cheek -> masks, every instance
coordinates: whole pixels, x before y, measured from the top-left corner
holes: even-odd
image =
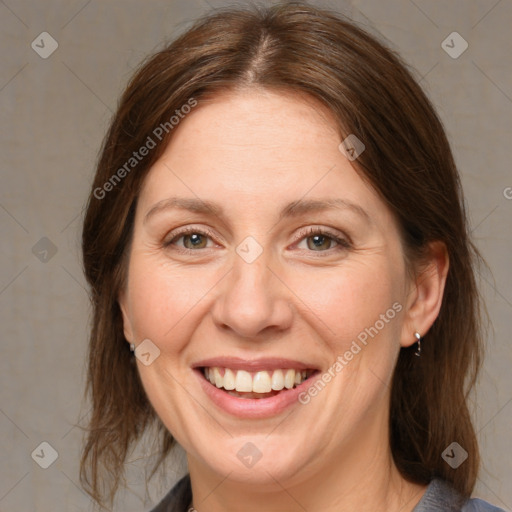
[[[401,302],[402,298],[400,292],[403,280],[400,267],[391,262],[375,259],[367,262],[348,263],[336,269],[321,269],[315,268],[287,277],[290,287],[303,302],[304,306],[297,303],[298,307],[308,316],[315,330],[337,355],[346,351],[354,340],[362,342],[375,338],[386,339],[390,343],[380,343],[383,349],[399,342]]]
[[[186,413],[180,404],[187,402],[187,395],[182,384],[189,377],[188,370],[180,364],[182,355],[197,324],[194,320],[197,312],[201,310],[202,300],[212,286],[208,279],[214,280],[210,273],[182,267],[171,266],[161,258],[141,252],[132,253],[129,271],[128,290],[130,318],[137,342],[148,339],[155,343],[160,351],[160,355],[149,366],[145,366],[138,361],[137,366],[144,389],[155,410],[171,432],[183,432],[187,423]]]
[[[141,252],[132,254],[129,272],[128,287],[128,292],[132,325],[138,338],[148,338],[158,340],[173,339],[179,343],[180,338],[173,336],[172,332],[183,328],[189,316],[193,316],[195,309],[201,309],[202,301],[222,275],[214,271],[201,269],[197,266],[180,266],[172,265],[161,256]],[[176,349],[180,346],[173,344]]]

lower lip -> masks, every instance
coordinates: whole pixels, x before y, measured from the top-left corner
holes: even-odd
[[[311,386],[318,372],[314,374],[295,388],[282,390],[279,394],[268,398],[252,399],[233,396],[211,384],[204,376],[203,371],[195,368],[194,372],[197,376],[203,390],[210,399],[222,410],[234,416],[241,418],[264,418],[277,415],[293,405],[294,404],[302,405],[299,401],[297,396]]]

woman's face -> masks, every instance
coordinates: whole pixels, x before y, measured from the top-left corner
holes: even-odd
[[[388,207],[358,175],[339,146],[341,142],[329,114],[312,100],[258,90],[223,95],[195,109],[180,122],[166,151],[149,172],[138,201],[126,288],[120,298],[127,340],[137,344],[137,364],[145,391],[159,417],[188,453],[190,467],[252,483],[297,481],[334,462],[387,446],[390,381],[400,346],[414,342],[412,327],[406,327],[409,289],[398,227]]]

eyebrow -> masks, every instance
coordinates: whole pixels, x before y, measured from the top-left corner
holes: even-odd
[[[331,210],[349,210],[363,218],[366,222],[371,223],[371,219],[368,213],[361,206],[341,198],[330,198],[324,199],[306,200],[302,199],[294,201],[285,206],[280,213],[279,217],[279,221],[288,218],[297,217],[309,213]],[[186,210],[195,213],[214,216],[221,218],[223,217],[223,208],[218,204],[214,202],[197,198],[186,198],[172,197],[158,202],[148,211],[144,218],[144,224],[153,216],[160,212],[175,209]]]
[[[302,215],[306,213],[336,209],[334,210],[349,210],[363,218],[366,222],[371,223],[371,219],[368,213],[359,205],[340,198],[327,198],[329,199],[309,200],[299,200],[289,203],[282,211],[279,217],[279,220],[289,217],[294,217]]]
[[[181,209],[196,213],[215,216],[222,217],[223,211],[220,206],[213,202],[196,198],[186,198],[172,197],[158,202],[146,213],[143,222],[146,223],[149,219],[151,217],[160,212],[173,209]]]

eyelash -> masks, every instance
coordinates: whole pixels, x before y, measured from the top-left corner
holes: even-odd
[[[323,236],[329,238],[338,244],[336,247],[323,251],[319,251],[307,250],[307,252],[316,253],[331,253],[332,250],[346,250],[352,248],[352,243],[346,238],[342,238],[335,234],[324,228],[315,228],[311,227],[304,231],[304,230],[300,232],[295,243],[301,242],[304,239],[316,235]],[[213,232],[207,229],[202,229],[186,228],[175,233],[169,241],[164,242],[163,247],[166,248],[170,247],[174,242],[184,236],[191,234],[197,234],[213,239],[215,236]],[[184,247],[180,247],[176,250],[187,253],[193,253],[198,251],[198,249],[189,249]]]

